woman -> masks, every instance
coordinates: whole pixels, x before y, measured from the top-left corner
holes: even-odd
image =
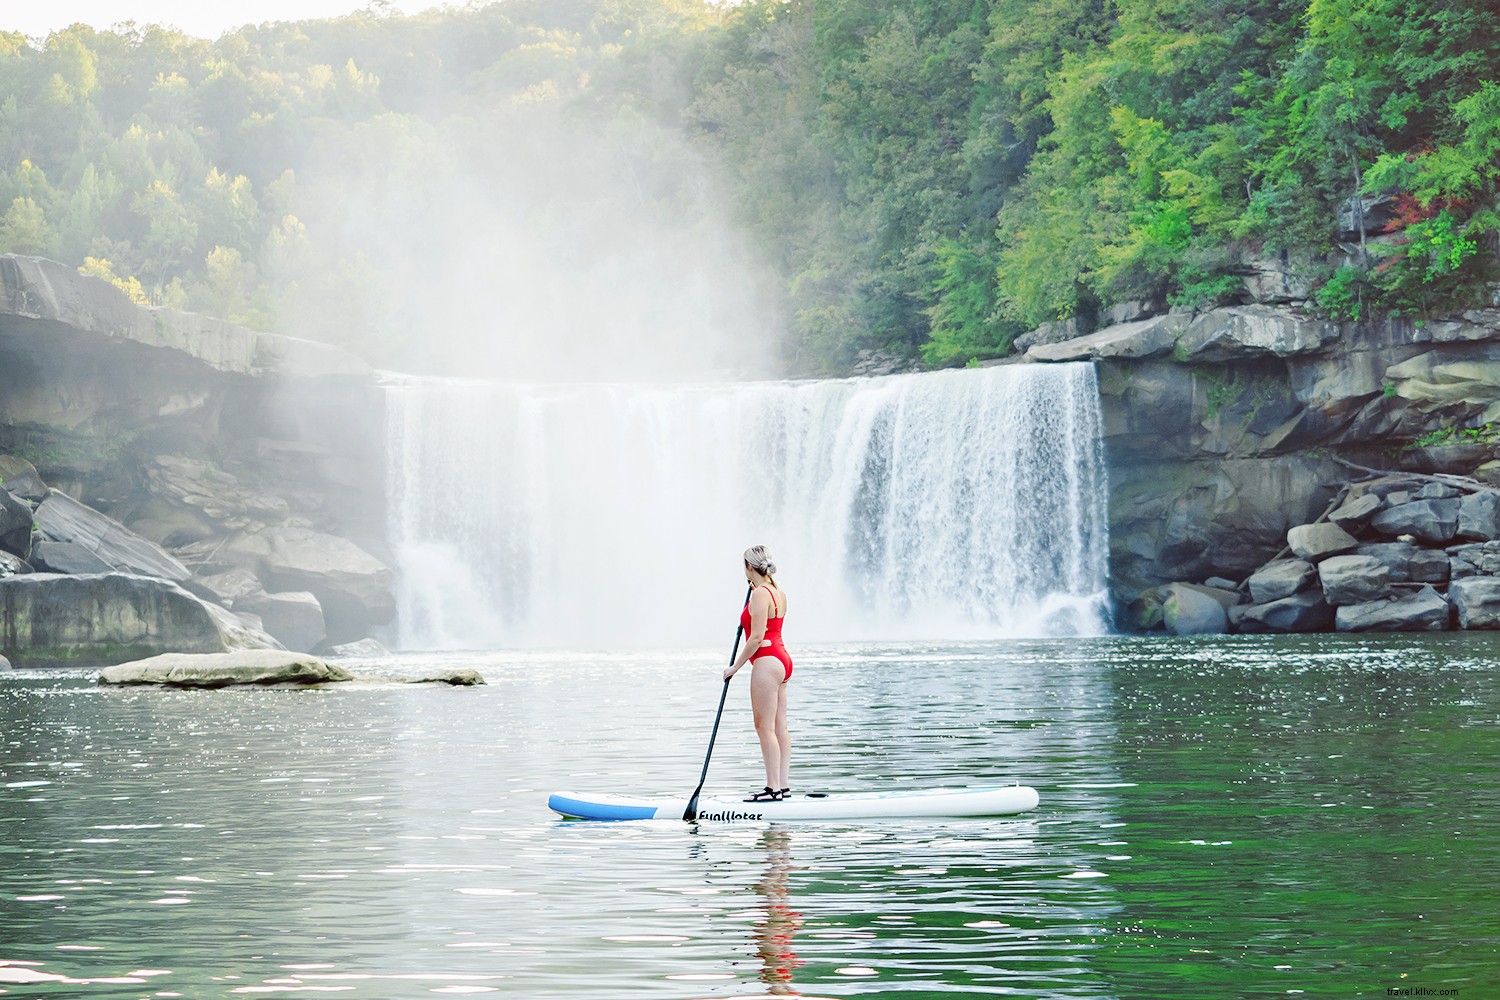
[[[745,576],[752,588],[748,602],[741,615],[741,626],[746,638],[743,648],[724,674],[726,682],[749,661],[752,669],[750,686],[754,722],[765,766],[766,784],[763,790],[743,800],[749,802],[780,801],[790,793],[789,780],[790,741],[787,725],[787,683],[793,671],[792,661],[782,641],[782,625],[787,609],[786,595],[774,582],[775,565],[766,547],[758,545],[746,550],[743,557]]]

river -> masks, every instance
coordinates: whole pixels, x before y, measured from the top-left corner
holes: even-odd
[[[392,671],[455,663],[480,668],[489,685],[472,689],[376,685],[314,690],[102,690],[85,671],[0,673],[0,989],[15,997],[443,996],[726,998],[772,996],[1196,998],[1236,995],[1383,996],[1389,988],[1452,990],[1471,998],[1496,985],[1500,928],[1492,874],[1500,867],[1500,640],[1464,634],[1414,637],[1081,638],[952,643],[870,643],[800,647],[793,684],[794,784],[809,791],[1021,781],[1041,792],[1037,811],[1013,819],[715,825],[561,822],[544,808],[548,791],[690,792],[702,763],[725,651],[408,653],[369,667]],[[744,687],[734,688],[709,777],[709,792],[748,792],[761,783]]]

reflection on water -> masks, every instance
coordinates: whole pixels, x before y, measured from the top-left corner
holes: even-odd
[[[767,862],[764,875],[753,887],[764,899],[764,915],[757,925],[755,936],[763,968],[760,979],[770,987],[769,992],[775,995],[797,995],[792,985],[795,970],[803,964],[795,952],[795,938],[803,923],[803,915],[791,906],[790,877],[793,868],[791,852],[792,834],[784,829],[773,827],[761,835],[759,845],[766,852]]]
[[[373,686],[346,690],[189,692],[99,689],[83,673],[0,674],[0,989],[19,997],[426,996],[499,994],[524,997],[1183,997],[1258,994],[1377,995],[1394,986],[1475,990],[1489,981],[1500,941],[1487,873],[1500,864],[1500,683],[1494,639],[1461,636],[1383,639],[1139,640],[827,647],[799,653],[797,786],[825,791],[1017,780],[1039,787],[1042,808],[1014,819],[758,825],[560,822],[544,809],[550,789],[684,792],[695,782],[720,685],[719,653],[470,655],[491,683],[473,690]],[[731,695],[706,790],[726,794],[756,787],[759,763],[744,690]],[[437,657],[409,657],[381,669],[430,667]]]

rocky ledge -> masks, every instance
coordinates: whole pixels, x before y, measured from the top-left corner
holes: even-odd
[[[393,677],[362,675],[307,654],[270,650],[252,650],[232,653],[206,654],[165,654],[107,667],[97,677],[99,684],[117,686],[149,685],[182,688],[220,688],[230,686],[254,686],[365,683],[439,683],[457,686],[477,686],[485,683],[481,675],[470,669],[437,670],[417,676]]]
[[[100,665],[169,650],[199,652],[258,647],[311,651],[364,639],[395,616],[394,574],[384,553],[383,396],[368,365],[336,347],[248,329],[201,316],[136,306],[112,285],[43,259],[0,254],[0,614],[0,651],[18,666],[62,663]],[[11,584],[32,573],[47,579]]]
[[[1457,611],[1480,588],[1473,583],[1453,588],[1478,547],[1496,540],[1474,520],[1500,475],[1500,310],[1480,310],[1442,319],[1335,323],[1307,313],[1296,303],[1259,302],[1198,312],[1133,310],[1118,323],[1082,335],[1075,324],[1042,329],[1020,340],[1027,363],[1091,361],[1098,375],[1109,486],[1110,586],[1118,626],[1159,629],[1182,613],[1195,622],[1216,618],[1199,597],[1217,604],[1227,627],[1248,631],[1433,627],[1439,618],[1465,628],[1482,619]],[[1353,537],[1349,548],[1310,560],[1288,544],[1319,520]],[[1277,573],[1297,582],[1273,601],[1247,582],[1271,563]],[[1407,522],[1441,511],[1441,525]],[[1359,518],[1331,514],[1356,503]],[[1365,574],[1363,590],[1345,582]],[[1401,561],[1410,545],[1412,569]],[[1459,507],[1470,512],[1459,529]]]

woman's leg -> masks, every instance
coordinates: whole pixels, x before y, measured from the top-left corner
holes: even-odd
[[[784,678],[780,684],[777,700],[776,719],[776,734],[779,750],[779,783],[772,786],[779,789],[786,789],[790,787],[789,770],[791,751],[791,742],[787,722],[787,707],[788,683]]]
[[[762,657],[752,661],[751,694],[754,723],[760,745],[766,772],[766,786],[775,789],[785,787],[780,783],[784,766],[782,762],[783,755],[778,736],[778,713],[784,689],[784,667],[778,659],[771,657]]]

